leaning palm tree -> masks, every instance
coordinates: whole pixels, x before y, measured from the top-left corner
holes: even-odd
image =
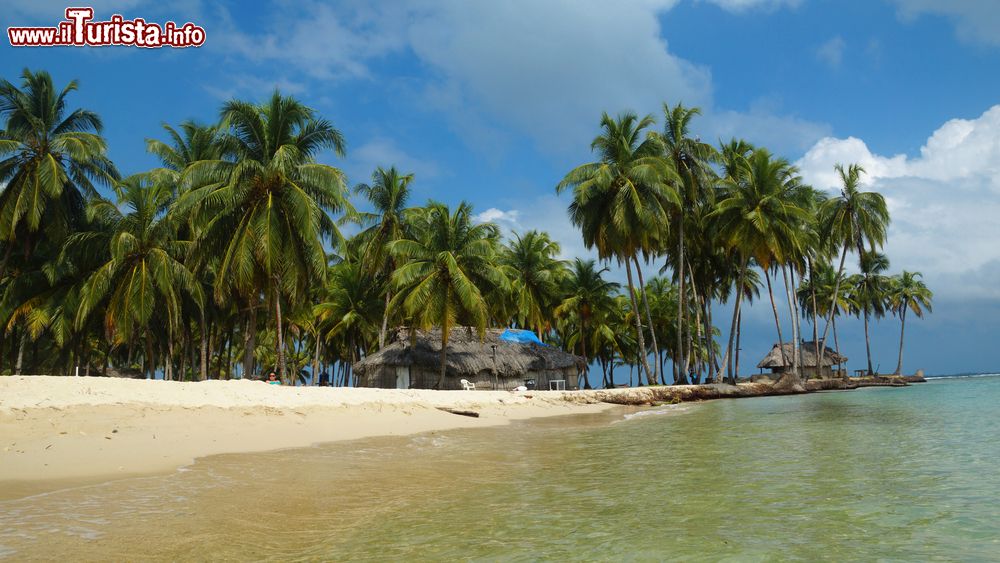
[[[858,252],[860,262],[867,241],[870,252],[884,244],[890,218],[884,197],[876,192],[865,192],[860,189],[861,175],[866,171],[860,165],[852,164],[846,168],[838,163],[836,168],[842,183],[841,193],[839,197],[831,198],[822,204],[820,211],[820,235],[843,248],[838,271],[837,284],[830,298],[835,300],[839,292],[839,282],[843,275],[846,257],[849,250]],[[832,306],[828,310],[819,349],[824,349],[833,314],[836,307]]]
[[[903,350],[906,316],[908,311],[912,311],[918,318],[922,318],[925,311],[930,312],[932,308],[933,293],[922,280],[922,273],[904,271],[899,276],[892,277],[890,289],[890,305],[899,317],[901,322],[899,353],[897,366],[894,373],[899,376],[902,372]]]
[[[392,311],[400,311],[418,328],[427,329],[438,325],[442,331],[440,375],[435,388],[444,388],[447,362],[447,346],[451,328],[457,323],[474,326],[483,339],[488,319],[488,309],[483,293],[494,285],[509,292],[509,283],[498,264],[496,258],[500,229],[493,223],[475,224],[472,219],[472,207],[463,201],[453,212],[445,204],[430,202],[424,212],[414,214],[413,237],[389,243],[390,254],[402,264],[392,273],[391,281],[395,294],[389,305]]]
[[[522,235],[514,234],[513,239],[501,251],[500,260],[507,267],[512,284],[513,297],[516,304],[515,317],[520,325],[534,330],[540,338],[552,323],[552,311],[558,301],[561,283],[566,276],[566,263],[556,258],[560,251],[558,243],[551,240],[547,233],[536,231],[528,231]]]
[[[147,349],[147,366],[152,376],[151,359],[154,333],[152,322],[158,311],[166,322],[168,346],[172,346],[172,334],[181,324],[181,298],[184,293],[190,294],[199,305],[202,301],[201,288],[194,276],[181,261],[186,249],[186,243],[175,239],[177,224],[165,213],[172,199],[169,186],[150,183],[145,175],[136,175],[124,180],[118,188],[120,194],[116,203],[103,198],[92,200],[87,210],[89,218],[110,227],[101,233],[81,232],[70,237],[69,244],[78,244],[94,238],[107,241],[107,260],[92,273],[81,290],[81,299],[76,315],[76,325],[83,325],[92,311],[104,306],[105,328],[115,344],[121,344],[136,336],[145,336]],[[172,371],[167,360],[164,375],[169,379]]]
[[[642,138],[642,132],[654,123],[651,115],[640,119],[633,113],[624,113],[614,119],[604,112],[601,121],[602,133],[593,140],[591,149],[598,152],[600,160],[579,166],[568,173],[556,188],[558,193],[572,187],[574,199],[569,208],[570,220],[581,229],[587,249],[595,248],[600,259],[607,260],[613,257],[626,266],[630,300],[635,298],[631,264],[638,265],[639,252],[654,252],[666,235],[668,212],[680,202],[675,186],[679,177],[669,161],[662,157],[660,142],[654,137]],[[650,369],[640,315],[634,315],[640,361],[651,383],[659,383],[660,378]],[[638,303],[632,303],[633,311],[639,311]],[[658,355],[658,348],[654,346],[654,355]]]
[[[305,105],[276,91],[266,103],[260,105],[234,100],[224,104],[221,114],[224,132],[219,136],[226,159],[200,161],[188,167],[185,178],[193,186],[181,196],[176,210],[183,214],[190,212],[192,221],[200,227],[197,234],[197,254],[203,259],[221,252],[215,280],[215,298],[219,302],[231,294],[241,295],[249,304],[248,330],[254,330],[253,313],[262,289],[273,305],[275,324],[275,350],[280,376],[285,379],[282,302],[285,298],[293,305],[303,298],[308,287],[323,282],[326,270],[325,237],[337,246],[343,239],[329,213],[349,211],[343,173],[335,167],[315,162],[316,155],[327,148],[343,156],[345,144],[340,132]]]
[[[101,137],[102,123],[97,114],[85,109],[67,110],[67,95],[77,89],[77,81],[72,81],[60,91],[56,89],[49,74],[43,71],[35,72],[24,69],[20,88],[5,80],[0,81],[0,115],[7,119],[0,137],[0,187],[0,240],[4,247],[0,265],[0,277],[4,276],[7,264],[15,248],[19,249],[27,260],[41,238],[60,242],[81,224],[86,198],[98,196],[95,184],[109,186],[120,177],[107,155],[105,140]]]

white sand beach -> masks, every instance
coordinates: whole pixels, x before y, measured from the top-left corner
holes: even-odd
[[[579,404],[559,392],[447,391],[275,386],[249,381],[168,382],[90,377],[0,377],[0,483],[6,483],[0,496],[11,496],[39,489],[38,482],[74,482],[169,471],[208,455],[302,447],[325,442],[507,424],[513,420],[581,413],[594,413],[614,407],[606,404]],[[473,410],[481,415],[476,418],[444,412],[437,407]]]

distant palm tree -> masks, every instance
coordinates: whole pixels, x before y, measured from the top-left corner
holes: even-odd
[[[392,273],[391,283],[396,292],[389,304],[391,311],[399,310],[419,328],[441,327],[442,332],[440,373],[436,388],[444,388],[447,362],[447,346],[451,328],[458,322],[476,327],[480,337],[484,337],[489,314],[483,294],[490,286],[499,286],[508,291],[510,285],[497,263],[496,256],[499,243],[499,228],[493,223],[475,224],[472,220],[472,207],[463,201],[453,213],[445,204],[432,202],[415,219],[412,238],[394,241],[389,244],[390,253],[402,264]]]
[[[501,251],[501,261],[507,267],[516,303],[516,317],[521,326],[533,329],[541,338],[551,325],[553,308],[557,305],[561,285],[567,273],[565,262],[556,258],[560,251],[558,243],[551,240],[547,233],[532,230],[522,234],[514,234],[512,240]]]
[[[0,190],[0,240],[5,248],[0,263],[0,279],[5,275],[8,262],[15,248],[20,248],[24,259],[28,259],[39,237],[60,242],[78,227],[82,220],[86,197],[97,196],[95,183],[109,186],[120,177],[107,155],[105,140],[101,137],[102,123],[96,113],[84,109],[66,110],[67,95],[77,89],[77,81],[72,81],[60,91],[55,88],[50,75],[45,71],[34,72],[24,69],[20,88],[5,80],[0,81],[0,116],[6,117],[6,124],[0,135],[0,184],[5,184]]]
[[[932,308],[933,293],[922,280],[922,274],[918,272],[905,271],[891,279],[889,300],[892,308],[900,318],[901,324],[899,354],[897,366],[894,373],[899,376],[902,372],[904,335],[907,311],[912,311],[918,318],[922,318],[924,311],[930,312]]]
[[[192,210],[199,228],[197,242],[202,253],[221,254],[215,282],[215,297],[219,302],[232,292],[243,296],[250,305],[251,319],[261,288],[267,288],[275,313],[275,346],[280,376],[285,380],[284,350],[281,301],[285,298],[295,302],[303,296],[309,285],[323,282],[326,270],[326,255],[323,245],[324,236],[338,246],[343,239],[328,212],[349,211],[343,173],[335,167],[315,162],[316,155],[327,148],[343,156],[345,144],[340,132],[300,102],[276,92],[262,105],[235,100],[223,104],[220,140],[226,159],[201,161],[188,167],[185,177],[194,187],[183,194],[179,201],[179,211]]]
[[[836,168],[842,183],[841,196],[826,201],[820,209],[820,232],[821,236],[842,247],[842,251],[836,285],[830,299],[835,299],[839,294],[839,283],[843,276],[846,255],[849,250],[858,252],[860,262],[866,241],[871,251],[884,243],[890,218],[884,197],[876,192],[865,192],[860,189],[861,175],[866,171],[860,165],[852,164],[847,167],[838,164]],[[828,310],[820,345],[821,350],[825,346],[828,332],[836,308],[832,307]]]
[[[348,370],[358,359],[358,350],[366,342],[371,342],[370,336],[375,334],[382,314],[379,291],[379,287],[371,282],[368,272],[358,260],[348,260],[332,266],[327,277],[327,288],[319,303],[313,307],[312,312],[318,323],[325,341],[338,340],[342,343],[349,363]]]
[[[401,174],[394,166],[387,169],[378,167],[373,174],[371,184],[360,184],[354,188],[355,193],[364,196],[375,208],[375,213],[357,213],[357,222],[368,227],[355,237],[364,247],[360,261],[369,272],[387,278],[395,268],[395,261],[387,249],[387,245],[393,241],[402,239],[406,234],[406,206],[410,196],[410,184],[414,178],[413,174]],[[389,309],[388,304],[392,296],[391,288],[387,285],[384,296],[385,304],[382,322],[378,337],[379,348],[384,348],[389,317]]]
[[[579,322],[579,342],[586,365],[584,370],[585,388],[590,386],[587,376],[591,358],[587,348],[588,339],[592,338],[590,330],[594,316],[613,307],[613,294],[620,287],[617,283],[604,280],[602,275],[609,270],[605,268],[597,269],[595,261],[576,258],[571,265],[570,272],[563,282],[562,292],[565,297],[555,311],[556,315],[563,316],[571,314],[575,315]]]
[[[668,212],[680,202],[675,186],[678,177],[670,162],[662,156],[661,143],[654,137],[641,138],[643,131],[655,122],[651,116],[640,118],[633,113],[624,113],[614,119],[604,112],[601,121],[602,133],[593,140],[590,147],[599,154],[601,160],[579,166],[569,172],[557,186],[557,193],[572,188],[574,199],[569,208],[571,221],[581,229],[586,248],[597,248],[599,258],[605,260],[613,257],[626,266],[630,300],[635,298],[631,264],[637,264],[638,253],[655,251],[666,234]],[[649,366],[640,315],[634,317],[641,365],[651,383],[658,383],[660,379]],[[639,311],[638,304],[633,302],[633,310]]]
[[[861,273],[850,277],[849,282],[851,287],[852,303],[856,312],[862,315],[864,320],[868,375],[874,375],[871,351],[869,326],[871,317],[882,318],[889,307],[890,285],[889,278],[883,274],[889,267],[889,260],[885,255],[875,252],[865,251],[861,253],[860,267]]]
[[[151,378],[153,367],[151,363],[153,331],[151,324],[155,311],[161,311],[167,323],[168,345],[172,345],[172,334],[181,325],[181,298],[184,293],[191,295],[199,305],[202,301],[201,287],[182,261],[186,243],[175,239],[177,225],[166,213],[172,196],[169,186],[150,183],[145,175],[135,175],[121,182],[117,203],[99,197],[92,201],[86,210],[90,217],[109,227],[106,231],[95,233],[84,232],[72,236],[83,239],[94,237],[107,242],[108,259],[90,275],[82,289],[76,324],[82,325],[92,311],[101,306],[105,308],[105,325],[115,344],[121,344],[136,336],[145,335],[147,348],[147,369]],[[170,364],[171,352],[165,364],[164,377],[169,379],[173,373]]]

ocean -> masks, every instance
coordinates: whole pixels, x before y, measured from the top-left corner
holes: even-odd
[[[267,453],[213,456],[167,476],[133,478],[0,502],[0,559],[115,560],[474,560],[478,561],[599,560],[628,561],[697,560],[763,561],[768,560],[1000,560],[1000,376],[940,378],[905,388],[876,388],[795,396],[729,400],[528,421],[504,427],[374,439]]]

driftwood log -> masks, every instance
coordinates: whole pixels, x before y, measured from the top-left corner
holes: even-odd
[[[456,409],[447,407],[437,407],[437,409],[453,414],[470,417],[478,418],[481,415],[475,411]]]

